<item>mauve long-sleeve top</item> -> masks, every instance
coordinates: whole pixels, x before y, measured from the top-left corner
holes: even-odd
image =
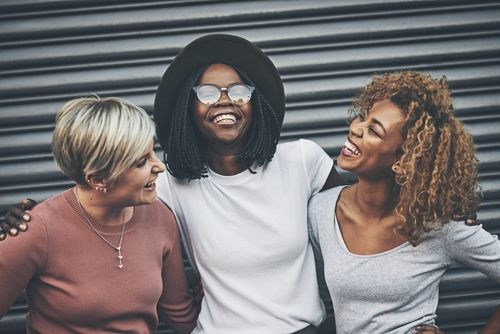
[[[27,322],[27,333],[108,333],[112,332],[151,333],[155,331],[159,320],[158,316],[173,328],[182,333],[189,333],[196,323],[197,310],[188,291],[181,252],[181,246],[178,229],[171,211],[158,201],[152,204],[135,207],[133,217],[126,223],[122,246],[123,268],[118,268],[117,251],[103,241],[89,225],[80,211],[73,190],[68,190],[37,205],[32,212],[28,231],[15,238],[7,238],[0,245],[0,317],[4,315],[21,292],[26,289],[29,311]],[[110,227],[99,225],[95,226],[107,240],[117,246],[122,226]]]

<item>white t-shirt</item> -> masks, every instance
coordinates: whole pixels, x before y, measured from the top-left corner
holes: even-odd
[[[178,221],[185,244],[190,252],[191,260],[200,273],[205,294],[197,326],[193,333],[226,334],[245,333],[268,334],[293,333],[311,324],[318,325],[325,319],[325,311],[319,295],[312,249],[308,239],[307,218],[308,199],[322,188],[333,165],[333,161],[316,143],[306,140],[300,140],[278,145],[274,159],[264,167],[253,168],[256,175],[247,170],[234,176],[221,176],[210,170],[207,178],[190,181],[181,181],[166,173],[161,174],[157,182],[159,198],[172,209]]]

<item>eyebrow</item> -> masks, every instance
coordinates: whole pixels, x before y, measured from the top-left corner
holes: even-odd
[[[149,152],[145,154],[137,159],[136,159],[134,163],[136,163],[143,159],[147,158],[147,157],[149,154]]]

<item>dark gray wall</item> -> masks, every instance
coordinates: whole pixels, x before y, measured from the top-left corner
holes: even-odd
[[[477,143],[484,200],[478,215],[487,230],[497,234],[500,230],[500,1],[356,0],[322,1],[316,0],[236,1],[192,0],[180,1],[44,0],[2,0],[0,6],[0,213],[5,213],[7,205],[27,196],[41,200],[72,185],[55,167],[50,152],[50,141],[55,111],[68,99],[90,93],[121,96],[141,105],[151,112],[156,85],[174,55],[187,43],[200,35],[213,32],[233,33],[254,41],[273,59],[284,79],[287,101],[287,108],[282,141],[305,137],[315,140],[334,158],[346,137],[345,115],[351,98],[373,72],[404,69],[424,70],[436,75],[446,75],[454,91],[456,111],[472,133]],[[438,322],[447,333],[474,333],[500,301],[500,286],[471,270],[459,268],[449,271],[442,283]],[[22,298],[0,322],[0,333],[21,333],[26,309]]]

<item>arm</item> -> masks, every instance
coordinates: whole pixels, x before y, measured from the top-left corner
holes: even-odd
[[[47,235],[44,224],[33,214],[33,221],[37,221],[31,233],[25,238],[9,238],[1,243],[1,250],[4,256],[0,256],[0,318],[4,316],[10,307],[21,293],[24,288],[26,288],[33,276],[42,271],[45,265],[47,250]]]
[[[181,248],[181,244],[177,225],[173,223],[173,231],[169,231],[173,237],[174,242],[172,247],[168,253],[164,255],[162,276],[163,282],[163,291],[158,306],[158,311],[160,319],[168,324],[171,328],[180,333],[190,333],[195,326],[197,317],[199,312],[199,308],[194,302],[193,298],[188,290],[188,286],[185,274]]]
[[[31,199],[26,198],[19,203],[15,205],[10,206],[8,211],[5,217],[5,221],[0,224],[0,241],[6,239],[7,235],[16,236],[19,231],[26,231],[28,227],[26,223],[30,220],[30,215],[24,210],[29,210],[33,208],[37,203],[37,202]]]
[[[332,168],[321,190],[320,191],[326,190],[335,187],[335,186],[344,185],[348,184],[347,180],[342,177],[338,172],[335,167],[336,166],[332,166]]]
[[[496,235],[493,235],[483,229],[481,225],[469,226],[463,223],[453,221],[445,225],[446,237],[446,254],[448,263],[452,263],[457,262],[482,272],[495,281],[500,283],[500,241]]]
[[[479,334],[496,334],[500,332],[500,305],[499,305],[492,316],[488,321],[484,327],[480,330]]]

